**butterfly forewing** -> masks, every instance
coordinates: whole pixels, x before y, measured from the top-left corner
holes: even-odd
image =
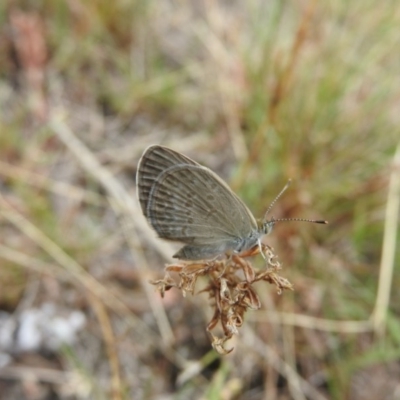
[[[158,175],[149,192],[146,211],[146,216],[153,227],[162,238],[200,245],[205,244],[245,237],[257,228],[257,224],[253,216],[245,205],[217,175],[207,168],[197,165],[179,164],[168,168]]]

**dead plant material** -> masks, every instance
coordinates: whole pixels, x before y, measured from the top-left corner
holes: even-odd
[[[238,334],[238,329],[243,325],[245,311],[250,310],[258,310],[261,306],[261,302],[253,286],[257,281],[265,281],[276,286],[279,294],[286,289],[293,290],[293,286],[289,281],[278,274],[281,266],[272,248],[262,244],[261,251],[266,263],[265,268],[257,271],[246,258],[260,252],[258,245],[245,254],[231,255],[219,260],[215,259],[190,263],[184,262],[167,265],[165,269],[166,273],[163,279],[152,282],[162,296],[172,288],[179,288],[185,297],[187,293],[194,295],[197,278],[204,276],[208,281],[206,287],[199,292],[208,292],[210,303],[214,309],[213,316],[206,329],[210,336],[212,345],[218,353],[224,355],[230,353],[233,349],[226,349],[225,344],[234,334]],[[219,325],[223,332],[219,336],[212,333]],[[179,279],[173,279],[170,273],[177,273]]]

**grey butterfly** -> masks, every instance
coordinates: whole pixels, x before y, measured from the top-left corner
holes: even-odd
[[[226,253],[240,253],[250,249],[259,244],[262,236],[271,232],[276,220],[263,221],[257,222],[248,208],[223,180],[212,171],[187,157],[171,149],[158,145],[152,145],[145,150],[139,162],[137,172],[137,192],[143,213],[160,238],[181,242],[185,244],[173,257],[184,260],[195,260],[208,259]],[[325,223],[325,221],[316,221],[306,220],[310,222]],[[282,194],[286,186],[275,200]],[[267,212],[275,202],[274,200]]]

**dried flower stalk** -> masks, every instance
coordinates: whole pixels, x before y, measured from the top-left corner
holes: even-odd
[[[226,349],[225,344],[234,334],[238,334],[238,330],[244,322],[244,315],[247,310],[258,310],[262,305],[253,285],[256,281],[266,281],[276,286],[279,294],[286,289],[293,290],[292,284],[286,279],[278,275],[281,266],[274,253],[272,248],[262,244],[261,249],[257,246],[244,254],[228,256],[220,260],[211,260],[192,263],[180,263],[167,265],[165,269],[166,273],[163,279],[151,282],[155,285],[162,296],[173,287],[179,288],[185,297],[187,293],[194,294],[196,282],[199,277],[204,276],[208,279],[208,285],[200,292],[208,292],[214,312],[213,316],[207,327],[211,340],[212,345],[219,354],[229,354],[233,349]],[[266,263],[264,270],[255,270],[250,262],[244,258],[257,254],[261,251]],[[220,338],[212,332],[219,324],[222,329],[223,334]],[[170,276],[171,272],[178,272],[179,280],[175,280]]]

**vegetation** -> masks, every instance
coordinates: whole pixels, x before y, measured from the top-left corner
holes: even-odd
[[[299,399],[360,399],[395,398],[399,390],[400,299],[398,294],[400,247],[396,233],[399,223],[400,172],[400,60],[398,52],[400,15],[399,2],[366,0],[318,2],[270,1],[199,2],[105,1],[0,1],[0,217],[0,309],[17,321],[22,312],[52,303],[60,313],[81,310],[87,323],[72,342],[51,351],[45,346],[29,351],[4,346],[0,338],[0,355],[9,354],[9,363],[0,364],[0,399]],[[281,222],[263,241],[274,249],[282,268],[278,274],[295,288],[279,294],[275,286],[261,281],[254,285],[261,308],[245,314],[242,326],[226,345],[235,351],[221,356],[212,347],[206,328],[214,314],[201,273],[192,296],[172,287],[162,298],[149,281],[159,281],[177,246],[157,239],[142,215],[135,198],[135,171],[144,148],[154,143],[166,145],[213,169],[224,178],[259,218],[290,177],[294,183],[271,210],[275,218],[297,217],[329,220],[329,226]],[[261,256],[248,259],[258,271],[266,266]],[[5,328],[0,317],[0,337]]]

